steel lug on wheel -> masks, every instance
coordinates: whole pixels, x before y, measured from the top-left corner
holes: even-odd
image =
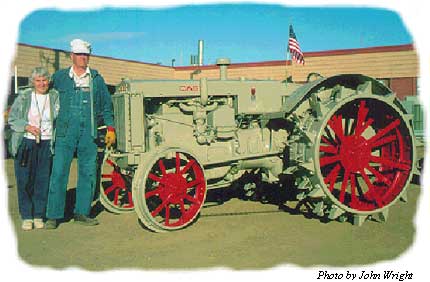
[[[321,217],[324,216],[324,205],[323,201],[321,201],[317,203],[312,211],[315,214]]]
[[[330,210],[328,216],[329,219],[333,220],[337,218],[341,215],[344,214],[344,211],[338,207],[334,205],[333,205]]]
[[[309,192],[308,197],[313,198],[319,198],[324,196],[325,195],[323,190],[319,184],[316,184],[314,189]]]
[[[368,216],[367,215],[363,215],[355,214],[353,217],[353,225],[360,226],[365,222]]]
[[[388,219],[389,214],[389,210],[388,208],[379,213],[374,215],[372,215],[372,218],[379,222],[386,222]]]
[[[407,192],[408,191],[405,191],[401,194],[400,199],[402,202],[407,202],[408,201]]]

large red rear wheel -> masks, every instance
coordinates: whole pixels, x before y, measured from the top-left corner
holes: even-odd
[[[411,130],[400,111],[393,106],[380,99],[372,98],[357,98],[335,108],[324,123],[316,145],[319,149],[317,165],[325,185],[325,192],[338,206],[347,211],[355,213],[373,213],[381,210],[393,204],[407,187],[412,173],[413,165],[413,138]]]

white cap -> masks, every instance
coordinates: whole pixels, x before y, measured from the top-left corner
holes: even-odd
[[[74,53],[79,53],[90,54],[91,52],[91,44],[87,42],[80,39],[75,39],[70,42],[71,48],[71,52]]]

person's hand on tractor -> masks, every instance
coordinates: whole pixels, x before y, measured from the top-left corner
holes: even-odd
[[[116,136],[114,128],[110,126],[107,127],[107,132],[105,138],[106,149],[107,148],[111,148],[116,142]]]

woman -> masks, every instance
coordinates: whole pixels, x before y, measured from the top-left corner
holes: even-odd
[[[39,229],[44,228],[44,221],[46,208],[52,157],[52,142],[54,121],[59,109],[58,91],[54,90],[49,90],[49,82],[50,76],[47,70],[42,67],[37,67],[32,71],[31,78],[31,88],[20,91],[11,108],[8,119],[8,123],[13,131],[10,143],[10,152],[15,158],[15,173],[18,191],[18,198],[19,210],[22,221],[22,229],[28,231],[34,228]]]

